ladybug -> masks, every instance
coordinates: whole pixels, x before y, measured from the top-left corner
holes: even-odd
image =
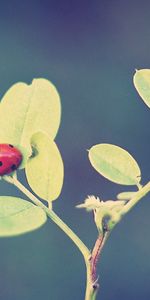
[[[8,174],[12,172],[18,168],[22,160],[22,156],[21,152],[17,148],[10,144],[0,144],[0,176],[2,176]]]

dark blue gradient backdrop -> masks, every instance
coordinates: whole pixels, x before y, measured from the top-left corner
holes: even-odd
[[[76,209],[75,205],[83,201],[87,195],[93,194],[104,199],[115,199],[116,194],[124,190],[123,186],[114,184],[99,176],[90,165],[86,149],[97,143],[112,143],[127,149],[140,164],[143,176],[143,184],[149,180],[150,176],[150,111],[140,99],[134,88],[132,80],[135,69],[150,68],[150,1],[97,0],[89,1],[54,0],[44,1],[1,1],[0,6],[0,97],[13,84],[19,81],[31,82],[33,78],[44,77],[52,81],[58,89],[62,99],[62,123],[57,137],[57,141],[63,157],[65,166],[65,179],[61,197],[54,204],[54,209],[79,235],[91,249],[96,236],[96,231],[91,214]],[[85,270],[83,259],[71,241],[49,220],[46,225],[34,232],[18,237],[0,239],[0,299],[5,300],[69,300],[84,300]],[[113,231],[101,257],[101,265],[98,271],[100,275],[101,289],[98,299],[125,300],[150,300],[150,197],[146,197],[122,221]],[[21,195],[15,188],[0,182],[1,195]],[[25,182],[24,174],[20,174],[20,179]]]

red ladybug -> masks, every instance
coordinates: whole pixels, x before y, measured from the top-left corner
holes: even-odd
[[[8,174],[12,172],[18,168],[22,160],[22,155],[20,151],[17,148],[10,144],[0,144],[0,176],[2,176]]]

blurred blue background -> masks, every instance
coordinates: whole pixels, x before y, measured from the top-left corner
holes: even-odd
[[[150,145],[150,112],[141,100],[134,88],[132,80],[135,69],[150,68],[150,1],[96,0],[91,1],[79,0],[73,1],[69,0],[29,1],[12,1],[1,1],[0,10],[0,97],[14,83],[20,81],[31,82],[33,78],[44,77],[52,81],[60,92],[62,103],[62,123],[57,137],[57,141],[63,157],[65,166],[65,179],[61,197],[54,204],[54,209],[79,235],[91,249],[97,234],[91,214],[75,209],[75,205],[83,201],[87,195],[92,194],[99,196],[103,199],[115,199],[116,194],[124,190],[123,186],[114,184],[99,176],[90,165],[86,149],[97,143],[113,143],[127,149],[136,159],[141,167],[143,178],[143,185],[150,179],[150,165],[149,161]],[[85,269],[81,255],[71,242],[50,220],[45,226],[34,232],[19,237],[0,239],[0,300],[54,300],[67,299],[80,300],[84,299]],[[98,299],[124,300],[129,299],[135,300],[150,299],[150,199],[149,195],[131,211],[113,231],[101,257],[101,265],[98,271],[100,275],[101,289]],[[16,189],[0,181],[1,195],[21,195]],[[20,179],[25,180],[22,173]]]

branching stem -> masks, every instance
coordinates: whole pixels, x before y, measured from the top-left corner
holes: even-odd
[[[50,219],[52,219],[57,226],[66,233],[66,234],[74,243],[78,248],[82,254],[83,255],[86,267],[87,279],[86,290],[86,294],[87,296],[87,292],[90,280],[91,275],[90,268],[90,261],[91,253],[90,251],[80,239],[69,227],[69,226],[64,223],[53,210],[49,208],[45,205],[35,196],[18,180],[16,176],[13,177],[9,176],[4,176],[3,179],[8,182],[14,185],[24,194],[36,205],[42,208]],[[90,298],[86,296],[86,297],[85,300],[95,300],[95,298]]]
[[[3,176],[4,180],[14,185],[21,191],[36,205],[42,208],[50,219],[51,219],[56,223],[58,227],[62,229],[66,234],[74,243],[78,248],[82,254],[84,258],[86,266],[87,276],[86,292],[85,296],[85,300],[96,300],[96,297],[99,287],[97,272],[97,266],[102,249],[109,235],[109,231],[105,231],[104,233],[99,235],[93,248],[92,253],[75,233],[71,230],[69,226],[65,224],[55,212],[49,206],[49,208],[45,205],[25,187],[17,178],[17,176]],[[134,205],[150,191],[150,181],[144,187],[140,187],[139,191],[136,194],[123,208],[121,212],[122,216],[126,214]]]
[[[145,196],[146,196],[147,193],[150,192],[150,182],[149,182],[144,186],[139,189],[139,190],[131,200],[129,200],[129,201],[123,208],[121,212],[122,215],[124,215],[132,209],[141,199],[142,198]]]
[[[80,239],[69,227],[70,226],[66,225],[54,211],[46,206],[23,185],[17,178],[13,177],[7,176],[6,180],[13,184],[21,191],[36,205],[40,207],[44,210],[48,217],[52,219],[54,223],[56,223],[58,227],[62,229],[66,234],[76,245],[82,254],[85,260],[86,260],[89,258],[90,254],[90,252],[83,242]],[[8,181],[7,179],[8,177]]]
[[[97,293],[99,289],[99,282],[98,284],[99,278],[97,274],[97,265],[99,261],[100,255],[103,247],[105,243],[107,238],[108,238],[109,233],[108,231],[101,234],[99,234],[92,251],[91,256],[89,259],[89,263],[90,263],[88,271],[87,286],[86,295],[85,300],[95,300],[96,298]]]

